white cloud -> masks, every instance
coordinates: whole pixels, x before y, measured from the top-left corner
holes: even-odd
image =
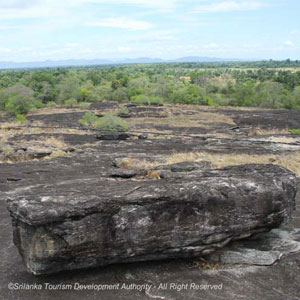
[[[127,0],[76,0],[77,2],[92,3],[106,4],[115,5],[130,5],[135,6],[150,7],[162,9],[170,9],[176,7],[180,1],[178,0]]]
[[[124,52],[122,53],[127,52],[129,52],[133,49],[131,47],[125,46],[119,46],[117,49],[118,52]]]
[[[80,46],[79,45],[78,43],[74,43],[70,42],[71,43],[67,43],[66,46],[66,47],[70,47],[69,48]]]
[[[291,40],[286,40],[284,43],[285,45],[293,47],[294,46],[295,46],[294,42],[290,41]]]
[[[204,48],[209,49],[215,49],[219,48],[219,45],[215,43],[211,43],[204,45]]]
[[[292,29],[291,34],[299,35],[300,34],[300,30],[293,30]]]
[[[146,30],[152,28],[153,26],[151,23],[144,21],[135,20],[130,18],[124,17],[121,17],[117,18],[106,18],[99,21],[91,22],[86,23],[87,26],[100,27],[118,28],[122,29],[135,30]]]
[[[262,2],[254,1],[225,1],[216,3],[209,4],[205,4],[197,6],[194,10],[194,13],[214,13],[223,12],[240,11],[244,11],[255,10],[264,7],[266,4]]]

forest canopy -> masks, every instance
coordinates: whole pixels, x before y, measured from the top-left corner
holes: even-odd
[[[142,104],[174,103],[216,106],[239,106],[273,108],[300,109],[300,62],[287,60],[281,62],[273,61],[253,62],[211,63],[181,63],[147,64],[69,68],[18,70],[8,70],[0,72],[0,109],[11,115],[25,114],[32,110],[46,106],[54,106],[58,105],[71,106],[81,105],[105,100],[121,102],[134,102]]]

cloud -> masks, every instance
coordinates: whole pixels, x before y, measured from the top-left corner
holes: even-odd
[[[90,3],[104,4],[115,5],[127,5],[145,7],[150,7],[162,9],[169,9],[174,8],[181,2],[178,0],[163,0],[165,1],[159,0],[76,0],[77,2]]]
[[[129,52],[133,49],[131,47],[125,46],[119,46],[117,49],[118,52]]]
[[[215,49],[219,48],[219,45],[215,43],[210,43],[203,46],[203,47],[207,49]]]
[[[300,30],[293,30],[292,29],[291,34],[298,35],[300,34]]]
[[[291,40],[286,40],[284,43],[285,45],[293,47],[294,46],[295,46],[294,42],[290,41]]]
[[[240,11],[244,11],[255,10],[263,7],[267,5],[266,4],[262,2],[252,1],[224,1],[222,2],[214,3],[210,4],[206,4],[197,6],[194,10],[194,13],[216,13],[223,12]]]
[[[100,27],[104,27],[115,28],[133,30],[146,30],[152,28],[153,26],[151,23],[144,21],[135,20],[130,18],[124,17],[120,17],[118,18],[106,18],[99,21],[91,22],[87,22],[86,24],[87,26]]]

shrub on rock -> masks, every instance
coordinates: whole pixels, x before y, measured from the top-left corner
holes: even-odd
[[[95,123],[95,127],[103,131],[114,132],[121,132],[128,131],[129,127],[128,127],[127,123],[120,118],[111,114],[108,114],[103,117],[98,119]]]
[[[120,118],[111,114],[107,114],[100,118],[96,115],[93,113],[85,113],[81,119],[80,118],[79,122],[81,125],[93,127],[98,129],[102,131],[113,132],[123,132],[128,131],[129,128],[127,123]]]

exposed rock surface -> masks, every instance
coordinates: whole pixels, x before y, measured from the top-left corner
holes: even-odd
[[[205,169],[212,168],[212,164],[209,162],[205,161],[199,162],[194,162],[186,161],[184,162],[177,163],[166,165],[162,165],[155,167],[153,167],[153,169],[158,170],[169,170],[173,172],[192,172],[190,171]]]
[[[121,132],[109,132],[105,133],[100,133],[97,135],[97,139],[102,140],[125,140],[129,138],[130,136],[129,134]]]
[[[208,254],[236,239],[240,239],[278,226],[290,215],[294,207],[297,182],[294,174],[281,167],[270,165],[246,165],[215,170],[199,171],[183,175],[180,179],[166,179],[155,181],[125,181],[119,182],[97,177],[61,182],[51,185],[37,185],[23,191],[19,194],[15,193],[7,199],[8,208],[13,219],[14,233],[14,241],[28,269],[35,274],[53,273],[58,271],[101,266],[118,262],[126,262],[181,257],[191,257]]]
[[[138,175],[138,172],[134,170],[125,170],[116,168],[111,170],[109,175],[110,177],[121,178],[130,178],[134,177]]]
[[[272,265],[284,256],[293,253],[300,252],[300,233],[298,229],[290,232],[280,229],[274,229],[267,233],[258,234],[246,240],[241,241],[237,241],[215,252],[208,257],[209,261],[214,261],[218,263],[229,264],[263,265],[264,266]]]
[[[141,133],[156,132],[172,135],[156,136],[149,133],[148,140],[130,139],[123,141],[101,141],[96,139],[93,131],[76,132],[71,129],[78,127],[78,121],[85,113],[72,108],[65,108],[59,113],[44,114],[40,113],[27,116],[30,121],[42,121],[44,125],[63,128],[49,132],[28,131],[26,135],[18,134],[9,138],[8,142],[13,148],[16,144],[22,146],[25,140],[32,142],[47,137],[63,138],[66,143],[76,148],[76,152],[49,160],[30,161],[0,164],[0,299],[11,300],[21,299],[26,300],[80,300],[84,299],[95,300],[103,299],[108,300],[143,300],[156,299],[179,300],[185,299],[222,300],[234,299],[239,300],[300,300],[300,252],[297,252],[297,241],[300,242],[300,193],[297,194],[297,209],[292,215],[291,222],[276,229],[233,242],[211,254],[224,254],[228,251],[238,251],[243,254],[243,263],[233,264],[229,260],[226,264],[219,259],[211,263],[212,257],[205,257],[210,266],[202,268],[203,258],[150,261],[146,261],[127,264],[118,264],[86,270],[76,270],[36,277],[26,271],[16,247],[13,245],[11,219],[6,208],[5,199],[34,195],[69,195],[71,199],[80,190],[87,195],[94,194],[100,196],[104,193],[129,192],[123,188],[128,183],[131,188],[139,186],[129,182],[132,180],[152,183],[151,178],[110,178],[107,173],[112,169],[111,161],[116,158],[131,158],[164,164],[166,155],[176,152],[204,152],[211,154],[281,155],[300,150],[299,137],[286,132],[285,128],[300,128],[300,110],[257,110],[231,108],[194,106],[185,107],[176,105],[173,110],[169,124],[170,108],[169,104],[163,107],[139,106],[129,104],[132,116],[130,129]],[[50,290],[45,288],[45,283],[53,284],[114,285],[148,284],[152,286],[148,291],[132,289],[102,290]],[[202,112],[213,112],[233,118],[236,125],[222,123],[212,119],[209,126],[203,126]],[[98,111],[104,114],[118,109],[119,103],[102,101],[91,105],[91,112]],[[271,265],[263,265],[267,261],[258,258],[252,266],[251,253],[263,253],[265,259],[275,251],[279,251],[281,256]],[[206,289],[199,290],[180,288],[181,285],[190,285],[192,282],[201,285],[213,284],[222,285],[222,290]],[[8,289],[10,283],[42,285],[42,290]],[[180,126],[174,120],[176,116],[195,119],[198,125],[191,126],[187,123]],[[163,172],[169,177],[180,182],[183,172],[159,171],[161,177]],[[271,131],[262,135],[248,136],[252,127]],[[167,284],[167,289],[157,289],[161,283]],[[9,122],[9,118],[1,117],[1,121]],[[156,185],[161,181],[168,182],[164,179],[155,181]],[[169,287],[175,283],[179,289]],[[229,130],[238,125],[239,129]],[[272,158],[269,163],[277,163]],[[280,128],[284,131],[276,133]],[[116,184],[110,185],[115,180]]]

